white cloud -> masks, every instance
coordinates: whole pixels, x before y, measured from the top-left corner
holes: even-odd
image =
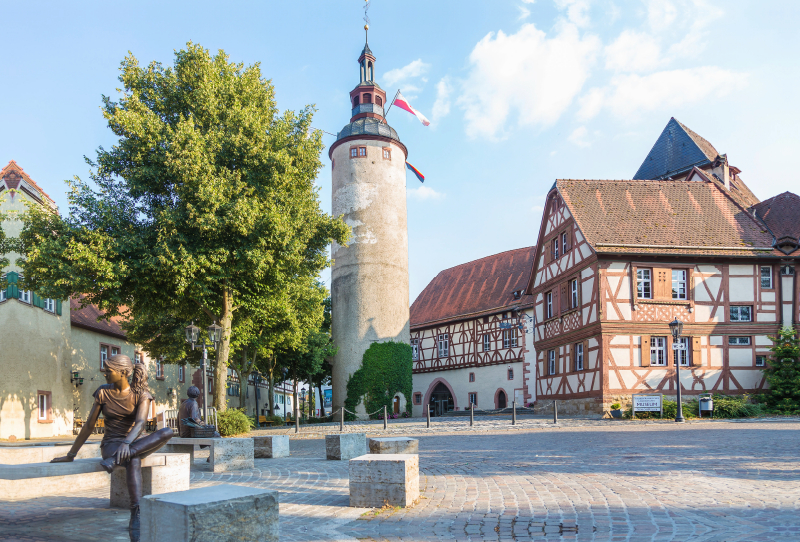
[[[578,119],[582,121],[586,121],[594,117],[599,113],[603,106],[605,98],[605,91],[601,88],[596,87],[589,90],[582,96],[578,99],[579,109],[577,115]]]
[[[438,200],[444,198],[445,194],[437,191],[427,186],[422,185],[417,188],[409,189],[407,191],[407,196],[419,200]]]
[[[523,3],[527,4],[531,4],[535,3],[535,0],[522,0]]]
[[[386,72],[383,77],[383,82],[386,87],[391,87],[397,83],[418,77],[424,74],[430,68],[430,64],[424,63],[420,58],[402,67],[393,69]]]
[[[706,41],[709,35],[709,25],[724,15],[724,11],[704,0],[646,0],[648,21],[650,32],[670,38],[682,37],[670,46],[666,55],[671,58],[688,57],[695,57],[704,49]]]
[[[588,131],[585,126],[581,126],[574,130],[568,137],[568,141],[569,141],[577,146],[582,148],[589,147],[591,144],[586,138]]]
[[[637,73],[649,71],[653,71],[661,62],[661,54],[659,42],[652,34],[628,30],[624,30],[614,42],[605,47],[605,68],[617,72],[633,72]]]
[[[555,0],[555,3],[558,9],[566,10],[567,14],[567,20],[579,27],[587,27],[590,23],[588,12],[590,8],[590,0]]]
[[[496,137],[506,124],[512,109],[517,110],[516,121],[522,125],[553,125],[570,105],[583,86],[600,45],[596,36],[580,36],[576,25],[565,23],[560,25],[557,35],[549,37],[532,24],[524,24],[517,34],[489,33],[475,47],[470,55],[471,70],[458,103],[464,110],[468,136]]]
[[[531,14],[531,11],[527,8],[523,6],[518,6],[519,11],[520,13],[517,20],[524,20],[528,18]]]
[[[437,95],[433,108],[432,115],[432,127],[435,127],[438,122],[450,113],[451,97],[453,87],[448,76],[444,76],[436,85]]]

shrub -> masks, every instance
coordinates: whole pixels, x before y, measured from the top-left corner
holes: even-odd
[[[766,404],[769,409],[778,413],[791,414],[800,411],[800,342],[791,328],[783,328],[776,337],[770,337],[774,345],[769,349],[772,353],[767,367],[762,371],[769,386],[766,392]]]
[[[610,408],[613,410],[618,410],[621,408],[621,404],[619,403],[614,403],[610,405]]]
[[[377,411],[382,419],[382,409],[385,405],[390,412],[394,409],[392,403],[395,395],[400,391],[406,399],[406,410],[411,413],[412,371],[412,353],[411,346],[403,343],[387,342],[383,343],[373,343],[365,352],[362,359],[362,366],[350,376],[347,386],[347,396],[344,407],[354,413],[363,396],[365,408],[368,414]],[[347,419],[351,419],[353,415],[347,414]]]
[[[228,409],[217,413],[218,430],[222,437],[227,437],[237,435],[249,432],[253,426],[253,422],[252,418],[248,417],[242,409]]]

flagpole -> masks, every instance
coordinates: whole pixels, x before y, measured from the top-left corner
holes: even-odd
[[[399,88],[389,106],[385,112],[384,115],[384,122],[386,122],[386,118],[385,118],[388,114],[388,113],[392,106],[397,96],[400,92],[400,90]]]

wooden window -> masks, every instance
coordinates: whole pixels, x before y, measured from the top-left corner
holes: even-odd
[[[469,375],[469,382],[475,382],[475,374],[474,372],[470,372]]]
[[[763,367],[766,366],[767,355],[756,355],[755,360],[755,366],[759,367]]]
[[[419,339],[415,338],[411,340],[412,354],[412,360],[416,362],[419,358]]]
[[[367,155],[367,148],[365,147],[358,147],[358,156],[361,157],[366,157]]]
[[[350,150],[350,157],[352,158],[356,158],[358,155],[358,148],[356,147],[351,147]]]
[[[112,346],[111,349],[111,355],[112,357],[116,355],[120,354],[120,348],[115,346]]]
[[[644,335],[640,337],[641,341],[640,346],[640,350],[641,366],[650,366],[650,336]]]
[[[372,103],[371,94],[367,93],[366,92],[363,96],[363,103],[367,104]]]
[[[37,390],[37,406],[38,404],[37,421],[40,423],[53,423],[52,412],[52,393],[48,391]]]
[[[470,392],[469,395],[469,403],[477,407],[478,405],[477,396],[477,392]]]
[[[666,366],[667,358],[667,352],[666,348],[667,342],[667,337],[650,337],[650,366]]]
[[[637,269],[637,297],[643,299],[652,299],[652,269]]]
[[[760,266],[760,281],[762,289],[773,289],[772,281],[772,266]]]
[[[134,359],[134,363],[143,363],[143,354],[140,352],[135,352]]]
[[[180,383],[184,383],[185,381],[185,366],[183,365],[179,365],[178,370],[178,379]]]
[[[556,375],[556,364],[555,355],[556,351],[554,349],[548,351],[548,375]]]
[[[565,230],[561,235],[561,244],[563,253],[566,254],[570,248],[568,242],[568,234]]]
[[[692,337],[692,350],[691,357],[690,361],[693,366],[702,366],[702,358],[701,351],[702,353],[701,341],[700,337]]]
[[[730,306],[729,310],[731,322],[748,322],[752,321],[752,306]]]
[[[552,246],[553,258],[554,260],[559,258],[559,240],[557,236],[556,238],[554,238],[552,242]]]
[[[486,352],[490,351],[491,347],[491,338],[490,334],[483,334],[482,340],[483,342],[483,351]]]
[[[685,345],[683,350],[674,350],[675,356],[681,367],[690,365],[689,349],[690,345],[688,337],[680,337],[678,340],[679,344]]]
[[[728,336],[728,344],[731,346],[751,346],[751,337],[747,336]]]
[[[684,300],[687,299],[687,271],[678,269],[678,270],[672,269],[672,290],[671,294],[672,299]]]
[[[508,368],[507,371],[507,379],[510,381],[514,379],[514,372],[513,368]]]
[[[554,314],[553,307],[553,293],[554,292],[550,291],[545,294],[546,300],[546,318],[552,318]]]
[[[380,96],[376,96],[375,101],[376,104],[380,106],[384,105],[383,104],[383,101],[381,97]]]
[[[573,279],[569,282],[570,290],[570,308],[574,309],[579,307],[579,297],[578,278]]]
[[[585,343],[581,342],[574,345],[575,352],[574,357],[574,371],[580,371],[584,369],[584,344]]]
[[[672,270],[663,268],[653,268],[653,299],[660,300],[672,300]]]
[[[449,334],[440,334],[438,337],[438,353],[440,358],[449,356]]]
[[[382,148],[382,155],[384,160],[388,160],[391,161],[391,149],[386,147]]]
[[[160,358],[156,360],[156,378],[160,380],[164,380],[164,372],[163,359]]]
[[[503,330],[503,348],[510,348],[517,347],[517,343],[516,328],[508,329]]]
[[[418,392],[414,393],[414,404],[419,405],[423,404],[422,403],[422,394]]]

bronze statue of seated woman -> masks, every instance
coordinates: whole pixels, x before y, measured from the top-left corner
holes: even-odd
[[[146,365],[140,363],[134,364],[127,355],[115,355],[106,361],[104,370],[107,384],[100,386],[93,394],[95,400],[87,420],[66,457],[55,458],[51,462],[71,462],[92,432],[100,414],[104,416],[105,430],[101,444],[102,459],[101,464],[110,474],[116,464],[125,468],[131,507],[129,530],[137,535],[140,527],[139,506],[142,490],[141,459],[161,448],[173,435],[172,429],[164,428],[140,438],[145,426],[153,397],[148,390]],[[132,375],[131,383],[127,380]]]

